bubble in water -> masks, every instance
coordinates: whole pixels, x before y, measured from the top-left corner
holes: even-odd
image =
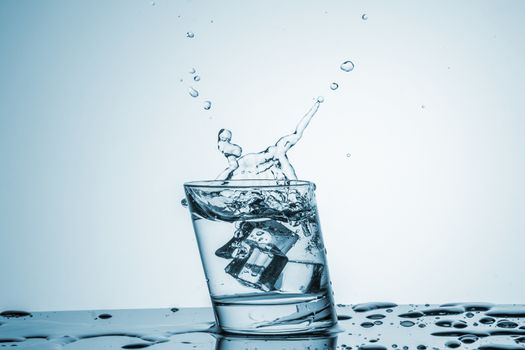
[[[324,102],[324,97],[320,96],[317,98],[317,102],[322,103]]]
[[[199,96],[199,92],[192,87],[191,88],[190,86],[189,91],[190,96],[194,97],[198,97]]]
[[[203,103],[203,107],[205,110],[209,110],[211,107],[211,103],[210,101],[206,101]]]
[[[361,323],[361,326],[364,328],[370,328],[374,326],[375,325],[371,322],[365,322]]]
[[[340,67],[342,71],[348,72],[352,71],[354,69],[354,65],[352,61],[348,60],[344,62],[343,62]]]
[[[193,79],[195,80],[193,81],[200,81],[200,77],[201,76],[197,75],[196,76],[195,75]]]
[[[362,20],[366,20],[365,21],[369,18],[368,17],[366,13],[361,16]]]
[[[411,327],[415,325],[415,323],[411,321],[405,320],[407,321],[401,321],[400,324],[401,326],[406,327]]]
[[[186,37],[189,38],[194,38],[194,33],[190,31],[189,30],[186,34]]]
[[[332,84],[331,82],[330,89],[332,90],[336,90],[339,86],[337,83],[333,82]]]

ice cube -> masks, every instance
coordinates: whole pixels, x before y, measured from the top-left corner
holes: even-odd
[[[220,257],[227,259],[234,258],[233,253],[240,248],[242,243],[247,235],[252,231],[255,226],[252,222],[239,222],[237,225],[237,229],[234,233],[234,237],[231,239],[224,245],[216,250],[215,254]]]
[[[254,227],[246,238],[246,243],[270,250],[277,250],[284,254],[288,252],[298,240],[299,236],[294,232],[279,222],[272,220],[266,220],[253,223]]]
[[[317,263],[313,263],[294,261],[288,261],[281,274],[275,284],[275,288],[283,292],[292,293],[315,293],[320,291],[322,278],[324,269],[324,265]]]
[[[241,284],[265,291],[270,291],[275,289],[275,283],[279,277],[288,260],[287,257],[276,250],[271,250],[263,249],[257,246],[251,245],[248,253],[239,255],[231,262],[226,266],[225,271],[238,280]]]

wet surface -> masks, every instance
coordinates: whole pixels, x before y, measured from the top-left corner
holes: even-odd
[[[240,336],[219,334],[214,326],[212,308],[200,308],[59,312],[39,312],[35,313],[7,310],[0,313],[0,348],[56,350],[65,349],[75,350],[92,349],[219,349],[223,350],[306,349],[310,350],[339,349],[383,350],[387,349],[406,350],[464,349],[501,350],[525,349],[525,305],[496,305],[485,303],[455,303],[440,305],[399,305],[384,302],[353,305],[337,304],[339,325],[329,333],[309,336]]]

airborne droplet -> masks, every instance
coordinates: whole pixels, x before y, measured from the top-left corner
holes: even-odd
[[[199,96],[199,92],[192,87],[191,88],[190,86],[189,91],[190,96],[194,97],[198,97]]]
[[[352,61],[348,60],[344,62],[343,62],[340,67],[342,71],[348,72],[352,71],[354,69],[354,65]]]
[[[211,107],[211,103],[210,101],[206,101],[203,103],[203,107],[205,110],[209,110]]]
[[[331,90],[336,90],[339,86],[337,83],[333,82],[330,86]]]

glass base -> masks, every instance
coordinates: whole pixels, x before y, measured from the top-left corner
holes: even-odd
[[[337,318],[331,293],[327,291],[323,293],[304,294],[263,293],[212,298],[215,315],[220,329],[228,333],[241,334],[282,334],[315,333],[324,331],[337,323]]]

